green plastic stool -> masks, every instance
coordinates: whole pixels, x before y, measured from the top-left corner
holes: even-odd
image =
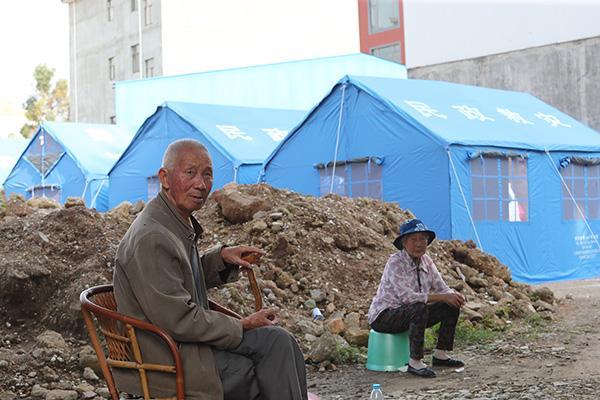
[[[408,363],[410,355],[410,348],[408,331],[395,334],[381,333],[371,329],[368,341],[368,349],[366,369],[376,371],[398,371]]]

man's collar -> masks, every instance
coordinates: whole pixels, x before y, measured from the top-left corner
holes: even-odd
[[[175,217],[189,234],[190,234],[190,238],[198,239],[203,235],[203,230],[198,221],[191,215],[188,222],[183,218],[169,199],[165,192],[161,189],[158,195],[159,197],[164,203],[169,210]],[[191,226],[189,225],[191,220]]]

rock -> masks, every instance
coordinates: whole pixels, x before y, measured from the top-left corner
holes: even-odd
[[[86,392],[93,392],[94,390],[94,386],[86,382],[82,382],[75,388],[77,391],[81,393]]]
[[[271,230],[273,233],[277,233],[282,231],[284,229],[284,225],[283,222],[279,221],[276,221],[271,224]]]
[[[211,197],[215,200],[220,207],[223,216],[230,222],[234,224],[240,224],[251,220],[258,211],[269,211],[273,206],[270,200],[266,199],[261,199],[257,197],[244,193],[237,190],[237,185],[233,184],[229,184],[213,193]]]
[[[550,288],[546,287],[538,287],[534,289],[532,293],[532,297],[537,298],[542,301],[547,303],[552,304],[555,302],[555,298],[554,294]]]
[[[327,323],[327,329],[333,334],[340,334],[344,332],[345,328],[345,324],[342,318],[340,317],[334,317],[336,318],[331,318]]]
[[[488,286],[486,280],[478,276],[469,276],[471,277],[467,277],[467,280],[468,284],[476,288],[484,287]]]
[[[104,387],[100,388],[97,388],[95,391],[98,395],[102,397],[102,398],[109,399],[111,398],[111,395],[108,389]]]
[[[66,200],[64,206],[65,208],[82,207],[86,207],[85,203],[83,199],[79,197],[73,197],[69,196]]]
[[[279,212],[269,213],[269,218],[273,221],[277,221],[282,219],[283,217],[283,213]]]
[[[324,301],[326,298],[326,294],[322,291],[319,289],[311,289],[310,291],[310,295],[313,300],[318,303]]]
[[[76,391],[72,390],[67,390],[55,389],[47,392],[45,398],[47,400],[77,400],[78,398],[78,394]]]
[[[484,305],[483,303],[475,302],[468,302],[464,305],[473,311],[477,311],[484,307]]]
[[[9,199],[6,203],[6,207],[4,211],[4,215],[11,216],[9,215],[20,217],[25,217],[33,212],[33,208],[27,204],[24,197],[18,194],[12,193]]]
[[[339,233],[341,234],[336,235],[334,239],[335,246],[344,251],[349,251],[358,248],[358,241],[355,237],[351,237],[348,235],[343,233]]]
[[[50,330],[46,330],[36,337],[36,342],[41,346],[51,349],[57,349],[63,351],[67,351],[69,347],[63,337],[57,332]]]
[[[3,391],[5,392],[0,392],[0,400],[14,400],[19,398],[20,397],[16,394],[10,391]]]
[[[296,332],[304,333],[305,334],[307,333],[317,337],[322,335],[324,331],[324,327],[322,325],[318,324],[306,319],[298,319],[295,323],[294,327]]]
[[[286,237],[282,235],[277,235],[276,242],[271,252],[272,256],[273,257],[280,260],[290,255],[293,251]]]
[[[250,232],[255,233],[259,233],[264,231],[268,229],[268,225],[262,220],[257,220],[253,222],[250,229]]]
[[[99,379],[99,378],[91,368],[87,367],[86,367],[83,372],[83,378],[89,381],[98,381]]]
[[[481,321],[484,317],[479,313],[465,306],[461,309],[461,313],[464,317],[466,319],[473,322],[474,321]]]
[[[347,329],[344,334],[344,337],[349,344],[355,346],[366,347],[368,343],[369,334],[369,330],[353,327]]]
[[[105,214],[115,219],[121,223],[128,225],[130,224],[132,218],[132,214],[131,212],[132,208],[132,204],[128,201],[123,201]]]
[[[334,303],[328,303],[325,308],[325,312],[326,310],[327,314],[329,314],[333,313],[336,309],[336,307]]]
[[[98,396],[97,395],[94,391],[84,391],[81,395],[83,399],[92,399]]]
[[[87,367],[91,368],[96,374],[101,375],[101,369],[95,352],[91,346],[86,345],[80,348],[78,355],[78,363],[80,367],[84,369]]]
[[[32,388],[30,393],[32,397],[35,397],[40,398],[45,397],[48,391],[49,390],[45,388],[38,384],[35,384]]]
[[[42,232],[40,231],[36,231],[34,235],[34,239],[39,245],[49,244],[50,242],[49,238]]]
[[[129,211],[131,215],[136,215],[140,213],[144,209],[145,205],[144,201],[140,200],[139,200],[133,204]]]
[[[285,289],[295,282],[295,281],[292,275],[285,271],[281,271],[277,276],[275,280],[275,282],[279,288],[284,289]]]
[[[347,327],[350,328],[359,328],[360,326],[360,314],[356,312],[352,312],[347,314],[344,317],[344,323],[345,321]]]
[[[337,342],[335,336],[330,333],[325,333],[316,340],[313,343],[307,354],[307,358],[313,362],[319,363],[326,360],[332,360],[337,348]]]
[[[533,303],[533,307],[534,307],[536,311],[549,311],[554,312],[555,310],[554,306],[546,302],[541,300],[538,300]]]
[[[36,197],[27,200],[27,205],[33,208],[40,209],[60,209],[61,205],[57,202],[55,200],[44,197]]]

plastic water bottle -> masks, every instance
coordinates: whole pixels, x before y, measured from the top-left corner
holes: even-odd
[[[372,384],[372,389],[370,397],[370,400],[384,400],[384,396],[380,388],[380,384]]]
[[[324,320],[324,315],[323,317],[322,313],[318,307],[314,307],[312,311],[312,316],[314,321]]]

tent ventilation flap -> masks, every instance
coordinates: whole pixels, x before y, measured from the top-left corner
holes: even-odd
[[[366,163],[371,162],[377,165],[383,165],[384,157],[368,156],[369,157],[364,157],[347,160],[342,160],[334,162],[329,162],[325,164],[323,163],[314,164],[314,168],[319,169],[324,169],[333,167],[334,165],[337,167],[355,163]]]

